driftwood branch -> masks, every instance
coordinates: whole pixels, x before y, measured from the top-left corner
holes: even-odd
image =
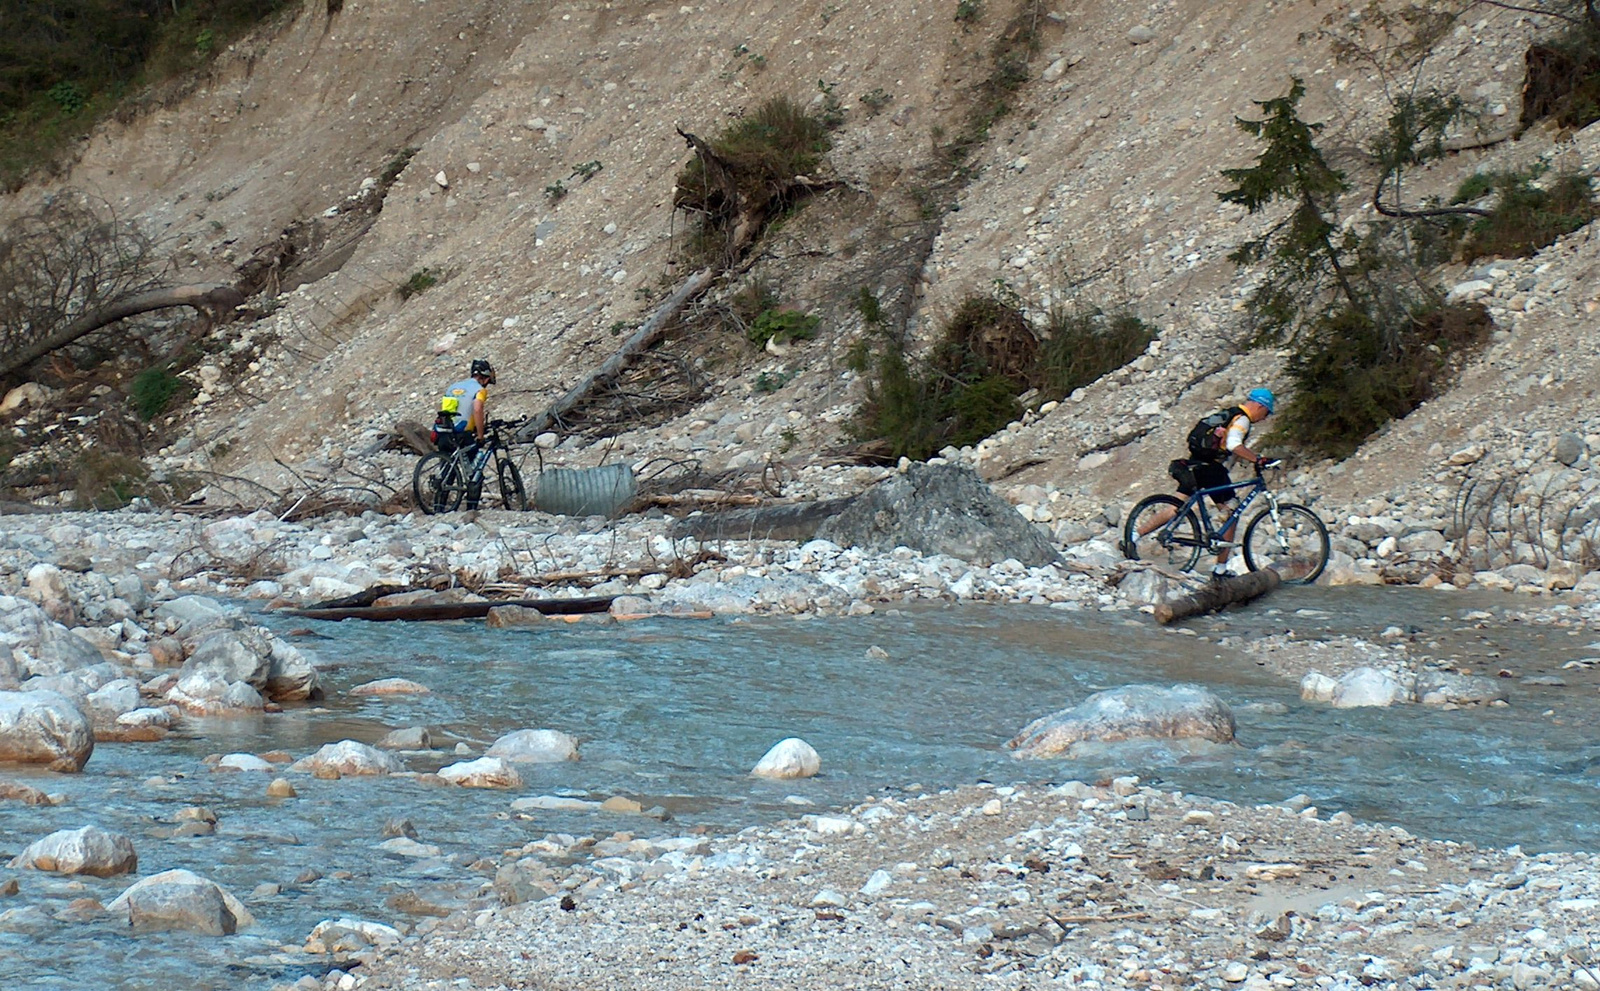
[[[711,269],[704,269],[692,276],[682,285],[624,342],[614,354],[541,413],[531,419],[515,433],[518,441],[527,442],[556,423],[561,416],[581,403],[597,389],[614,380],[640,354],[662,336],[675,317],[687,303],[710,285],[716,274]]]

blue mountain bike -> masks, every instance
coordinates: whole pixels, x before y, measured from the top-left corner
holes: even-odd
[[[1309,508],[1299,504],[1280,503],[1265,483],[1262,466],[1257,465],[1254,479],[1197,491],[1186,499],[1167,494],[1149,496],[1135,506],[1124,524],[1122,550],[1129,559],[1151,561],[1183,572],[1193,569],[1203,552],[1213,553],[1237,543],[1222,540],[1220,535],[1239,522],[1258,499],[1264,499],[1267,506],[1244,527],[1243,554],[1247,568],[1252,571],[1273,567],[1287,584],[1311,584],[1321,575],[1329,559],[1330,541],[1325,523]],[[1206,502],[1209,496],[1230,491],[1243,498],[1220,525],[1214,525]],[[1163,509],[1174,514],[1166,523],[1151,526]]]

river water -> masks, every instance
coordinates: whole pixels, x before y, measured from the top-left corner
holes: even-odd
[[[1276,802],[1303,794],[1322,811],[1399,824],[1422,835],[1533,849],[1600,848],[1600,746],[1581,720],[1539,717],[1553,707],[1573,704],[1567,689],[1512,685],[1511,707],[1454,711],[1412,706],[1381,710],[1339,710],[1300,702],[1296,688],[1266,675],[1253,661],[1204,639],[1154,627],[1146,615],[972,606],[910,609],[861,618],[669,620],[490,631],[481,623],[317,624],[294,639],[322,659],[329,700],[257,719],[197,722],[159,744],[99,745],[83,775],[5,774],[70,798],[65,805],[40,809],[0,802],[0,853],[13,853],[49,831],[94,823],[132,836],[144,874],[181,866],[211,877],[246,900],[259,924],[227,940],[172,934],[131,935],[105,922],[53,920],[76,897],[108,901],[129,882],[20,873],[21,893],[1,900],[0,948],[8,988],[230,989],[292,979],[315,968],[283,962],[282,944],[298,945],[320,920],[347,915],[404,925],[416,922],[384,902],[409,887],[472,886],[485,878],[468,865],[549,833],[677,835],[694,826],[728,829],[855,802],[877,790],[1140,774],[1147,782],[1244,803]],[[409,769],[426,772],[459,759],[448,747],[465,740],[476,754],[501,733],[520,728],[559,728],[580,739],[582,761],[520,768],[526,784],[517,792],[459,789],[408,778],[292,779],[300,798],[265,799],[266,774],[211,773],[201,760],[209,753],[284,751],[300,756],[337,739],[375,740],[392,727],[430,725],[446,742],[437,754],[406,757]],[[1195,622],[1207,634],[1376,635],[1394,624],[1489,658],[1533,651],[1581,657],[1588,634],[1469,621],[1469,609],[1522,609],[1527,602],[1398,589],[1294,589],[1275,594],[1270,607]],[[1000,746],[1026,722],[1101,689],[1140,681],[1206,683],[1236,709],[1239,746],[1193,755],[1152,748],[1077,761],[1016,762]],[[512,798],[543,794],[629,798],[668,810],[672,823],[597,813],[509,813]],[[767,782],[747,774],[772,742],[802,736],[823,755],[823,775],[806,781]],[[385,821],[402,815],[445,857],[417,862],[376,850]],[[431,687],[430,695],[358,699],[348,688],[382,677],[407,677]],[[207,805],[220,819],[214,836],[164,839],[180,809]],[[301,621],[265,618],[285,635]],[[251,894],[262,883],[282,885],[278,894]]]

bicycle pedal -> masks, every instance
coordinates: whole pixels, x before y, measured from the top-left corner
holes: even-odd
[[[1212,546],[1219,549],[1226,548],[1230,549],[1239,547],[1241,545],[1236,541],[1229,541],[1219,540],[1213,542]]]

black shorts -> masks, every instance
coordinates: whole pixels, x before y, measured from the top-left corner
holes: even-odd
[[[1191,486],[1180,481],[1178,491],[1186,497],[1198,491],[1231,484],[1233,480],[1223,462],[1190,459],[1188,465],[1195,484]],[[1215,505],[1222,506],[1232,501],[1234,497],[1233,489],[1223,492],[1213,493],[1210,497]]]

